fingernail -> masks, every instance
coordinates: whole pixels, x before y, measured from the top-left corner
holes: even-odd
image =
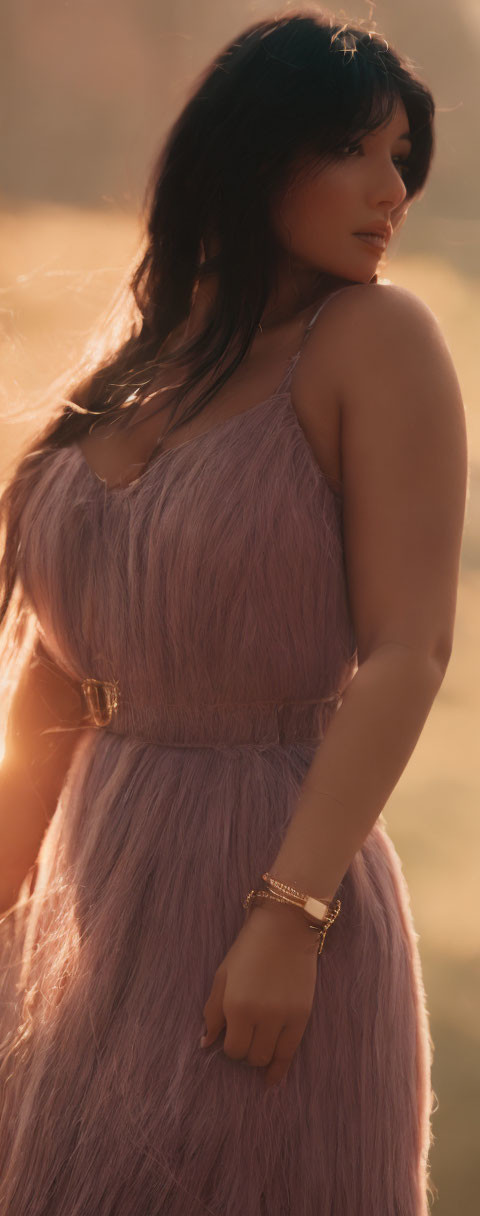
[[[205,1046],[207,1037],[206,1035],[202,1035],[200,1038],[200,1045],[201,1047]]]

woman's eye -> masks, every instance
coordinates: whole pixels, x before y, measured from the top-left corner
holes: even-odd
[[[392,158],[394,163],[396,163],[401,171],[405,171],[407,167],[408,162],[408,158],[398,156],[393,158]],[[358,151],[362,146],[358,143],[353,143],[350,145],[345,146],[342,150],[342,154],[347,154],[351,151]]]
[[[400,156],[393,158],[394,163],[396,163],[398,168],[401,173],[405,172],[407,168],[408,162],[406,158]]]

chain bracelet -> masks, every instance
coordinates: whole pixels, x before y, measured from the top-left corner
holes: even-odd
[[[267,872],[262,875],[263,880],[271,884],[276,888],[288,892],[302,900],[305,901],[308,897],[307,893],[300,892],[296,889],[274,878]],[[321,902],[329,903],[327,900]]]
[[[319,935],[319,942],[317,954],[321,954],[328,929],[337,917],[341,908],[341,901],[337,900],[332,910],[327,913],[321,926],[309,922],[307,926]],[[272,890],[266,891],[252,889],[248,894],[242,904],[245,909],[248,909],[254,897],[266,898],[281,903],[299,907],[293,900],[277,895]]]

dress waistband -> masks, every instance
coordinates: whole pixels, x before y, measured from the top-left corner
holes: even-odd
[[[200,747],[219,748],[245,745],[263,747],[296,743],[318,743],[341,699],[341,694],[336,692],[327,697],[293,701],[262,700],[246,702],[223,702],[192,704],[169,703],[151,707],[134,703],[122,697],[117,683],[88,679],[81,684],[89,721],[92,726],[120,735],[128,735],[163,746],[193,748]]]

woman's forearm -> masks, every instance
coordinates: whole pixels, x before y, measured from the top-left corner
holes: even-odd
[[[360,667],[344,693],[342,702],[319,745],[301,788],[300,795],[279,852],[268,869],[273,876],[317,898],[332,898],[350,863],[375,823],[408,762],[446,672],[434,659],[399,644],[388,643],[376,649]]]

